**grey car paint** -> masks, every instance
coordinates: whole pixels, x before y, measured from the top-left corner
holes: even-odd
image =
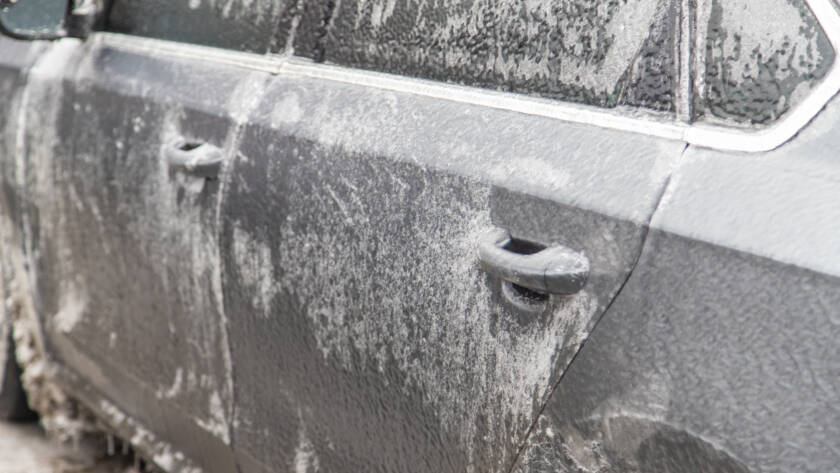
[[[512,113],[350,85],[279,74],[273,79],[244,132],[223,205],[222,253],[237,404],[234,437],[243,454],[264,462],[257,472],[288,464],[308,449],[326,471],[506,471],[552,384],[623,282],[638,255],[645,224],[684,145]],[[508,229],[516,238],[548,245],[560,243],[587,254],[592,266],[588,286],[580,293],[519,307],[504,300],[500,281],[484,276],[477,263],[478,239],[495,224]],[[633,167],[619,165],[632,158]]]
[[[3,184],[4,211],[13,219],[19,219],[20,207],[22,203],[13,192],[13,188],[10,184],[16,177],[15,165],[12,157],[17,154],[16,146],[18,133],[22,131],[18,119],[22,104],[26,82],[26,73],[45,48],[45,44],[3,38],[2,56],[0,56],[0,92],[4,99],[5,113],[0,114],[0,128],[2,132],[0,144],[0,153],[4,158],[0,163],[2,170],[1,177]]]
[[[831,108],[790,144],[763,157],[707,151],[647,136],[282,72],[273,76],[225,65],[111,47],[94,39],[85,44],[69,41],[52,44],[12,94],[22,101],[4,130],[4,226],[18,236],[11,255],[22,258],[51,358],[61,366],[60,383],[163,468],[173,471],[199,466],[209,471],[275,471],[506,471],[515,463],[529,471],[770,471],[831,469],[833,425],[830,400],[837,359],[831,354],[833,298],[832,211]],[[519,240],[571,247],[589,258],[593,272],[584,293],[540,301],[480,271],[476,249],[480,236],[491,227],[507,228]],[[188,174],[197,167],[170,165],[171,145],[183,152],[217,148],[225,158],[218,177]],[[18,81],[27,63],[14,58],[6,69]],[[0,56],[24,47],[3,37]]]
[[[16,156],[15,144],[20,126],[18,119],[26,83],[26,71],[37,58],[44,48],[43,44],[11,40],[4,40],[3,45],[7,54],[0,55],[0,96],[5,97],[6,113],[0,113],[0,156]],[[19,382],[13,378],[20,376],[20,368],[16,366],[12,340],[11,324],[7,315],[7,301],[9,284],[12,278],[8,252],[3,250],[0,262],[0,322],[0,379],[0,392],[8,393],[0,404],[0,414],[5,418],[25,418],[31,414],[26,407],[26,401]],[[20,201],[12,191],[12,187],[6,183],[15,178],[15,166],[5,160],[0,160],[0,179],[3,183],[0,204],[6,213],[20,217]],[[8,228],[0,228],[0,237],[4,246],[22,246],[21,234],[10,232]]]
[[[833,471],[840,460],[835,447],[840,417],[835,407],[840,369],[838,307],[838,197],[840,166],[837,159],[839,104],[836,98],[795,141],[762,156],[735,155],[691,147],[678,166],[655,216],[639,263],[621,294],[599,324],[559,384],[543,416],[519,471],[558,471],[598,471],[726,472]]]
[[[232,409],[229,355],[221,309],[216,228],[220,181],[169,170],[166,149],[186,141],[204,140],[219,147],[231,146],[237,130],[234,112],[240,111],[242,95],[236,95],[236,85],[250,85],[248,72],[198,63],[169,63],[72,42],[56,43],[30,75],[21,161],[23,180],[8,187],[25,202],[23,216],[6,223],[21,229],[26,238],[38,311],[50,356],[92,384],[105,398],[118,399],[126,415],[141,418],[146,428],[163,438],[178,439],[178,448],[201,465],[214,465],[224,471],[234,468],[229,450],[228,419]],[[210,90],[198,77],[214,76]]]
[[[135,418],[158,442],[175,444],[188,463],[226,472],[234,454],[242,471],[268,471],[306,459],[330,469],[507,470],[555,380],[624,281],[638,255],[648,219],[684,144],[535,117],[325,81],[275,75],[262,95],[263,74],[186,60],[161,60],[96,44],[56,43],[30,74],[20,181],[8,185],[28,202],[23,216],[9,223],[25,234],[39,314],[51,358],[70,372],[65,377],[68,388],[118,425]],[[495,223],[519,238],[545,244],[560,243],[587,254],[592,265],[589,285],[575,296],[517,305],[501,294],[501,282],[485,276],[476,262],[478,237]],[[207,141],[227,151],[233,165],[217,180],[170,173],[165,147],[184,142]],[[191,79],[209,75],[217,79],[210,90]],[[631,156],[634,168],[618,165]],[[248,118],[248,104],[261,104]],[[356,437],[360,424],[368,438]]]

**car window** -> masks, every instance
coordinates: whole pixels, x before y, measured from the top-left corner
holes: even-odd
[[[769,124],[778,119],[807,96],[813,87],[826,75],[834,61],[834,50],[805,0],[712,0],[699,3],[698,12],[702,24],[707,24],[704,53],[701,78],[695,98],[699,101],[697,111],[700,119],[707,121],[755,125]]]
[[[297,0],[114,0],[108,20],[107,29],[116,32],[264,54],[272,45],[272,38],[286,39],[284,34],[276,34],[280,30],[285,31],[289,29]]]
[[[471,0],[343,0],[331,12],[304,15],[295,49],[297,54],[335,64],[528,94],[603,107],[630,105],[671,112],[674,108],[674,81],[675,20],[679,7],[675,0],[531,0],[527,1]]]
[[[67,7],[67,0],[29,0],[21,1],[17,0],[13,2],[14,8],[7,9],[0,5],[0,25],[8,32],[14,32],[20,35],[39,37],[61,34]]]
[[[768,127],[803,100],[830,70],[836,53],[805,0],[557,0],[203,0],[115,0],[107,26],[112,31],[258,53],[289,53],[325,63],[536,96],[606,108],[625,107],[627,114],[639,109],[673,116],[678,107],[680,119],[730,126]],[[676,61],[680,51],[691,50],[690,61]],[[688,23],[681,10],[690,4]],[[690,33],[681,30],[691,23]]]

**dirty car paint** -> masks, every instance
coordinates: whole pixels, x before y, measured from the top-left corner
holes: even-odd
[[[272,465],[296,465],[299,458],[326,471],[507,471],[549,390],[633,265],[644,227],[669,168],[684,147],[680,142],[643,143],[626,134],[608,134],[593,142],[581,140],[585,128],[559,128],[547,120],[355,86],[281,75],[275,79],[243,134],[224,202],[222,240],[225,281],[224,293],[236,379],[235,443],[246,471],[271,471]],[[477,245],[481,235],[495,224],[507,228],[518,237],[547,244],[562,243],[585,251],[595,267],[588,287],[579,294],[520,311],[503,298],[500,281],[487,276],[478,266]],[[641,172],[602,172],[619,156],[617,145],[645,163]],[[570,145],[562,150],[547,143],[553,139]],[[590,210],[574,208],[572,202],[585,202]]]

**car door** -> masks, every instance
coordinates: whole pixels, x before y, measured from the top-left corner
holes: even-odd
[[[331,471],[460,471],[500,471],[506,468],[559,376],[631,270],[670,162],[677,158],[685,145],[546,119],[310,77],[281,74],[275,78],[245,130],[223,207],[222,250],[225,277],[224,293],[236,379],[234,437],[246,471],[262,471],[304,459]],[[534,293],[486,275],[479,266],[478,246],[482,236],[495,227],[505,229],[522,241],[549,247],[560,244],[585,254],[591,265],[589,280],[582,292],[566,297]]]
[[[0,145],[3,157],[1,178],[5,181],[13,181],[17,176],[14,159],[18,135],[21,131],[18,119],[25,104],[25,94],[26,74],[44,48],[43,44],[27,41],[22,41],[0,36],[0,81],[0,93],[3,97],[4,113],[0,114],[0,131],[2,131]],[[10,223],[18,220],[21,196],[13,194],[15,187],[4,184],[3,189],[5,193],[3,197],[7,203],[4,207],[15,214],[8,216],[2,228],[9,230],[14,226]]]
[[[411,2],[398,2],[382,10],[365,2],[342,2],[340,6],[308,4],[298,25],[294,53],[347,66],[403,74],[392,76],[291,59],[280,68],[244,129],[222,207],[223,285],[235,378],[234,444],[243,472],[269,472],[281,467],[306,471],[507,471],[558,379],[630,273],[671,167],[685,148],[685,143],[559,120],[551,102],[526,96],[538,95],[608,107],[630,103],[674,113],[673,62],[666,57],[640,64],[626,57],[626,74],[604,74],[593,95],[572,78],[543,79],[522,69],[509,81],[479,53],[448,64],[443,58],[470,47],[501,60],[534,64],[544,57],[562,57],[594,72],[601,42],[579,57],[572,50],[543,50],[517,57],[513,39],[546,25],[551,12],[533,11],[534,23],[515,23],[515,8],[450,4],[440,8],[461,17],[481,33],[452,39],[452,52],[435,53],[447,24],[434,22],[446,17],[433,7],[415,10]],[[560,245],[586,256],[590,265],[589,280],[581,292],[566,296],[529,291],[481,270],[480,242],[496,228],[511,234],[510,253],[528,253]],[[656,19],[675,10],[652,3],[589,13],[604,25],[613,17],[637,15],[643,25],[626,37],[633,51],[675,41]],[[409,78],[415,76],[517,91],[518,96]],[[633,74],[661,79],[666,97],[648,82],[633,79]],[[571,36],[583,26],[572,19],[556,28]],[[493,17],[508,30],[492,30]],[[624,86],[633,93],[610,95]],[[572,106],[570,116],[587,113]]]
[[[385,19],[369,6],[316,2],[301,8],[276,4],[262,13],[296,20],[253,36],[169,36],[172,29],[148,24],[168,20],[121,1],[114,5],[108,27],[128,34],[97,33],[85,42],[66,40],[54,44],[28,79],[31,101],[20,153],[25,179],[12,185],[28,194],[26,257],[50,356],[62,367],[59,383],[160,466],[170,470],[193,465],[219,470],[266,471],[285,468],[343,471],[500,471],[509,468],[556,381],[630,274],[671,168],[685,147],[677,132],[658,138],[630,132],[637,126],[621,107],[639,108],[659,120],[673,120],[685,99],[676,89],[677,64],[672,55],[675,40],[675,3],[662,0],[592,11],[600,31],[590,50],[560,49],[556,41],[522,57],[515,48],[520,34],[550,27],[552,12],[535,9],[537,23],[518,25],[516,9],[449,5],[472,22],[469,29],[492,27],[495,15],[506,25],[492,35],[459,38],[459,47],[484,51],[477,59],[495,62],[476,82],[463,72],[480,63],[445,60],[458,50],[417,63],[360,54],[392,43],[390,33],[408,31],[418,49],[404,53],[410,60],[435,49],[442,28],[413,30],[405,20],[413,7],[407,2]],[[479,261],[483,241],[503,230],[511,242],[498,250],[516,261],[541,249],[575,255],[589,264],[586,286],[570,295],[548,294],[503,280],[509,266],[485,274]],[[200,2],[201,15],[190,17],[191,4],[172,7],[197,32],[207,14],[236,30],[251,22],[250,9]],[[573,75],[548,80],[538,65],[560,55],[597,78],[587,82]],[[293,50],[301,57],[464,84],[473,88],[365,72],[273,55]],[[341,35],[355,24],[354,13],[374,33],[357,39],[351,51],[341,51]],[[640,18],[637,28],[623,32],[609,29],[614,18]],[[572,16],[557,30],[573,37],[586,26]],[[174,39],[248,51],[245,55],[178,42]],[[611,50],[614,34],[624,34],[631,47]],[[582,102],[590,107],[563,105],[562,101]]]
[[[259,73],[192,59],[160,58],[137,49],[105,44],[95,39],[82,42],[66,39],[52,44],[28,77],[27,92],[30,98],[23,121],[26,128],[20,144],[23,179],[9,187],[26,195],[25,242],[36,299],[36,311],[44,331],[49,358],[61,367],[56,383],[108,421],[114,431],[167,469],[196,465],[231,472],[233,465],[228,424],[232,411],[232,378],[221,300],[217,215],[221,192],[221,174],[236,135],[238,114],[248,102],[244,93],[265,78]]]
[[[0,244],[4,248],[22,248],[23,237],[20,225],[21,206],[25,204],[23,197],[6,183],[20,177],[15,161],[17,138],[21,129],[19,119],[26,103],[25,88],[27,72],[45,46],[40,44],[0,37],[0,95],[4,106],[0,118],[0,177],[3,192],[0,196],[0,205],[5,211],[0,213]],[[13,418],[27,414],[26,400],[16,378],[20,373],[15,363],[14,346],[12,342],[11,317],[11,306],[20,292],[13,290],[15,275],[8,252],[3,251],[0,261],[0,297],[4,302],[0,310],[0,385],[0,417]]]

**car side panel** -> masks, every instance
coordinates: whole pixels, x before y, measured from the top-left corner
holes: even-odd
[[[230,471],[234,468],[228,423],[232,414],[232,377],[221,299],[217,217],[222,179],[196,178],[173,170],[167,164],[167,151],[178,140],[232,149],[243,108],[265,76],[232,67],[132,53],[92,41],[82,43],[66,40],[56,43],[27,79],[30,96],[22,155],[24,182],[10,184],[18,192],[26,191],[28,223],[26,248],[35,310],[43,328],[49,357],[65,369],[64,387],[112,423],[116,429],[166,468],[177,468],[185,459],[213,471]]]
[[[0,36],[0,94],[3,112],[0,116],[0,182],[2,186],[0,222],[0,230],[3,240],[3,247],[23,248],[22,221],[22,209],[24,198],[18,186],[12,184],[22,177],[19,164],[16,160],[19,137],[22,132],[20,118],[23,108],[26,104],[26,75],[29,69],[46,47],[45,43],[22,41]],[[4,280],[11,278],[11,265],[4,252],[4,260],[0,265],[4,275]]]
[[[734,472],[833,471],[840,460],[834,441],[840,434],[840,417],[834,403],[840,393],[840,351],[836,342],[840,334],[840,259],[836,250],[840,245],[840,164],[835,157],[840,140],[836,125],[840,119],[840,104],[835,100],[792,142],[762,156],[741,155],[691,147],[678,167],[655,217],[638,266],[558,386],[522,459],[520,471],[556,471],[556,465],[564,465],[567,471],[591,471]]]
[[[232,356],[236,374],[234,440],[243,472],[262,472],[295,465],[332,471],[506,471],[553,384],[627,276],[637,258],[648,219],[684,144],[568,123],[551,119],[283,72],[274,79],[244,131],[224,202],[222,232],[225,307],[229,317]],[[494,225],[508,229],[515,237],[550,245],[560,243],[585,253],[593,265],[590,280],[583,292],[570,297],[554,297],[540,310],[521,311],[504,298],[499,280],[486,275],[477,264],[477,239]]]

